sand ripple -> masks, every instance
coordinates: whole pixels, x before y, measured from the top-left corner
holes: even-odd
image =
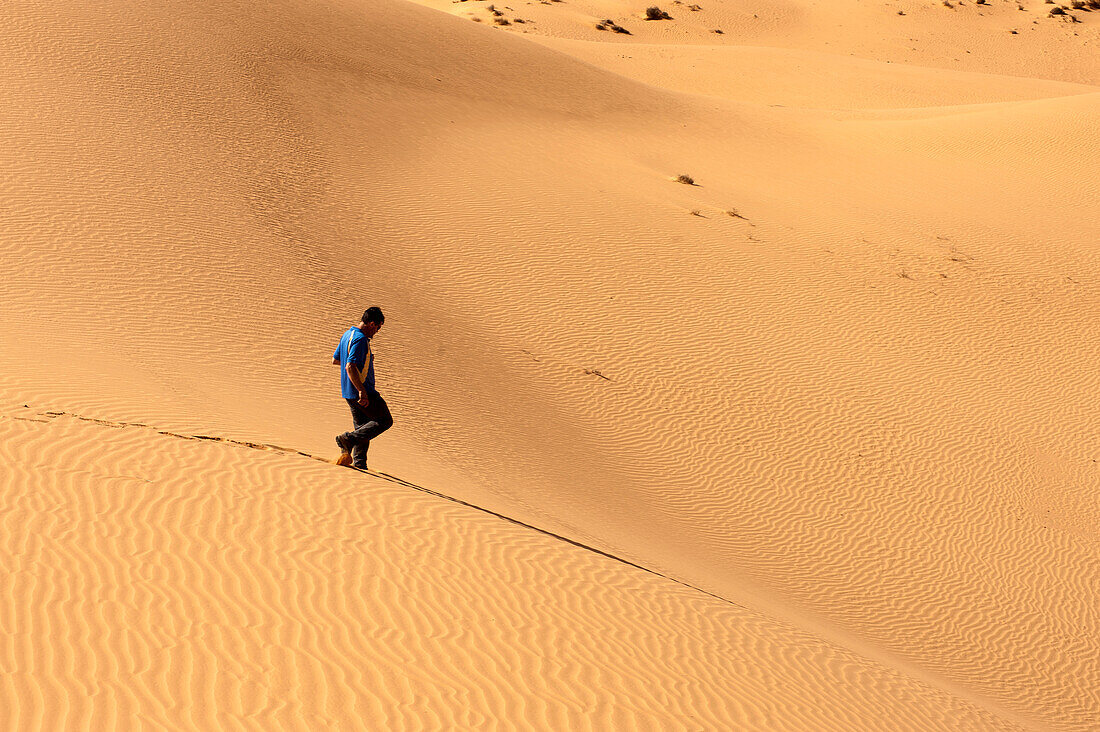
[[[1012,729],[1002,717],[773,619],[536,531],[413,489],[281,452],[161,435],[147,428],[106,426],[65,416],[34,416],[23,412],[0,419],[0,458],[15,468],[0,481],[4,574],[4,728],[99,729],[119,726],[289,728],[463,727],[590,728],[819,729],[822,718],[837,726],[925,729],[948,723],[963,729]]]

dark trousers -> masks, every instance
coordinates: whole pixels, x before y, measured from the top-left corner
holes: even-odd
[[[365,407],[361,406],[356,399],[346,399],[350,407],[353,418],[354,429],[344,434],[347,441],[352,447],[352,461],[354,467],[366,469],[367,465],[367,454],[370,440],[384,432],[392,426],[393,420],[387,405],[383,398],[378,393],[371,393],[369,397],[369,404]]]

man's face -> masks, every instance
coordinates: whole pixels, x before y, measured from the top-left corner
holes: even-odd
[[[372,338],[380,329],[382,325],[372,322],[367,322],[365,325],[365,331],[367,336]]]

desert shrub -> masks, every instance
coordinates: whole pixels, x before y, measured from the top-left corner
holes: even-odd
[[[617,33],[631,35],[629,31],[618,25],[611,19],[604,19],[595,26],[597,30],[609,30]]]
[[[672,19],[670,15],[656,6],[651,6],[646,9],[645,14],[646,20],[659,20]]]
[[[695,180],[690,176],[685,174],[681,174],[676,177],[676,182],[687,185],[695,185]]]

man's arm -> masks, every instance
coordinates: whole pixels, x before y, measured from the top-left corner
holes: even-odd
[[[332,364],[337,365],[340,363],[340,359],[335,357],[334,357],[332,361]]]
[[[358,402],[363,406],[367,406],[369,402],[367,393],[360,377],[359,369],[350,362],[344,367],[346,372],[353,385],[358,391],[360,396]]]

